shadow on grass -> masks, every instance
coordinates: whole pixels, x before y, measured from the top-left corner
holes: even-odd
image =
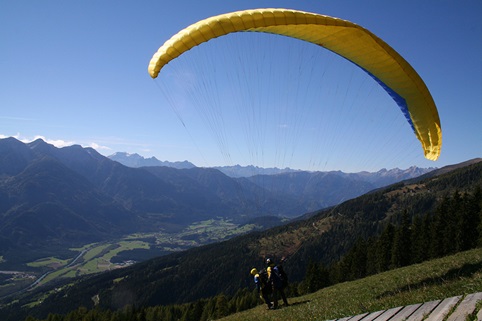
[[[408,292],[432,285],[444,283],[453,280],[466,277],[472,277],[476,273],[482,270],[482,261],[477,263],[468,263],[459,268],[452,269],[448,271],[443,275],[422,280],[416,283],[408,284],[404,286],[391,291],[387,291],[377,296],[377,299],[383,299],[381,298],[392,296],[399,293]]]

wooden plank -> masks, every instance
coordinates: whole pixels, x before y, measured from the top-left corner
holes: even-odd
[[[415,304],[407,306],[405,306],[399,313],[398,312],[393,320],[393,321],[404,320],[405,320],[415,312],[422,304],[420,302],[419,304]]]
[[[441,300],[434,300],[436,301],[431,301],[423,303],[421,307],[414,312],[408,319],[407,317],[407,321],[419,321],[423,320],[424,317],[428,315],[440,304]]]
[[[368,315],[368,313],[364,313],[364,314],[357,315],[355,316],[351,319],[348,320],[350,321],[359,321],[361,320]]]
[[[453,297],[445,299],[432,311],[426,321],[439,321],[444,319],[450,311],[460,300],[462,296],[455,296],[457,297]]]
[[[482,299],[482,292],[478,292],[480,293],[476,293],[468,295],[463,300],[456,309],[450,316],[447,321],[465,321],[467,316],[470,315],[475,312],[477,302]]]
[[[380,316],[375,319],[375,321],[387,321],[390,319],[400,311],[403,307],[397,307],[395,308],[394,308],[387,310],[380,315]],[[394,320],[396,320],[395,318]]]
[[[369,314],[363,319],[361,320],[366,321],[371,321],[375,320],[378,316],[384,312],[384,310],[379,311],[373,312]]]
[[[346,317],[329,321],[416,321],[434,321],[441,320],[460,302],[453,313],[449,317],[446,321],[465,321],[467,316],[475,313],[477,308],[477,303],[482,301],[482,292],[467,295],[460,303],[462,296],[458,296],[442,300],[437,300],[428,302],[398,307],[387,310],[383,310],[371,313],[365,313],[354,316]],[[482,308],[477,312],[477,320],[482,321]]]

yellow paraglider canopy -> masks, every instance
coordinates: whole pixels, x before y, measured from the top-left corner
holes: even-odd
[[[338,54],[357,65],[373,77],[392,97],[402,110],[421,144],[426,158],[432,160],[438,159],[441,150],[442,138],[441,127],[437,109],[430,93],[422,79],[406,60],[381,39],[366,29],[349,21],[318,14],[294,10],[282,9],[257,9],[234,12],[215,16],[199,21],[180,31],[161,46],[150,61],[148,71],[152,78],[156,78],[163,66],[192,48],[204,42],[230,33],[244,31],[269,33],[287,36],[310,42],[318,45]]]

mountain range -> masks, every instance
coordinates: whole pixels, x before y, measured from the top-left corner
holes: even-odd
[[[421,168],[414,166],[404,170],[396,168],[388,170],[384,169],[374,172],[345,173],[341,171],[330,171],[326,172],[312,171],[305,171],[287,168],[262,168],[251,165],[247,166],[236,165],[232,166],[221,166],[211,167],[238,181],[247,189],[252,190],[251,182],[262,189],[256,189],[256,194],[261,195],[253,200],[259,205],[262,201],[268,203],[270,208],[266,214],[271,215],[280,215],[295,216],[337,204],[341,202],[363,194],[371,190],[392,184],[396,182],[420,176],[434,170],[436,168]],[[159,161],[156,157],[146,158],[138,154],[131,154],[123,152],[119,152],[107,157],[129,167],[148,167],[159,166],[175,168],[194,168],[197,166],[187,161],[179,162]],[[298,206],[293,204],[302,204]],[[294,215],[289,213],[298,213]]]
[[[425,173],[433,169],[383,170],[376,173],[309,172],[293,171],[272,175],[257,175],[249,177],[229,177],[216,168],[191,167],[187,161],[183,164],[189,167],[180,169],[166,166],[130,167],[103,156],[93,149],[76,145],[62,148],[57,148],[39,139],[26,144],[12,138],[0,139],[0,254],[6,262],[24,262],[72,247],[121,236],[129,233],[180,229],[194,222],[217,217],[222,217],[241,223],[254,218],[273,215],[294,218],[309,212],[337,204],[385,185]]]
[[[413,166],[405,170],[396,168],[388,170],[384,169],[374,173],[363,171],[365,172],[353,173],[348,174],[338,171],[337,173],[346,175],[356,179],[365,180],[377,186],[385,186],[397,181],[417,177],[435,169],[436,168],[420,168]],[[136,168],[140,167],[161,166],[170,167],[180,169],[187,169],[196,167],[194,164],[186,160],[173,162],[167,161],[161,161],[154,157],[146,158],[136,153],[132,154],[124,152],[117,152],[107,157],[110,159],[118,162],[126,166]],[[245,166],[236,165],[232,166],[220,166],[210,167],[220,171],[228,176],[233,178],[248,177],[263,175],[274,175],[288,173],[306,172],[302,170],[287,168],[263,168],[251,165]],[[318,172],[309,172],[307,173],[320,173]]]

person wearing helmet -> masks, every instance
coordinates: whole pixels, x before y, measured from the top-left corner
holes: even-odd
[[[272,290],[270,285],[268,282],[268,277],[267,272],[264,268],[258,273],[257,269],[256,268],[252,268],[250,272],[251,275],[253,275],[256,288],[260,297],[267,305],[267,309],[273,309],[273,304],[271,303],[270,296]]]
[[[267,267],[268,281],[272,289],[273,305],[275,309],[278,308],[278,295],[280,295],[282,299],[285,307],[289,305],[284,291],[287,285],[287,276],[283,269],[281,264],[275,265],[273,259],[267,258],[266,263]]]

